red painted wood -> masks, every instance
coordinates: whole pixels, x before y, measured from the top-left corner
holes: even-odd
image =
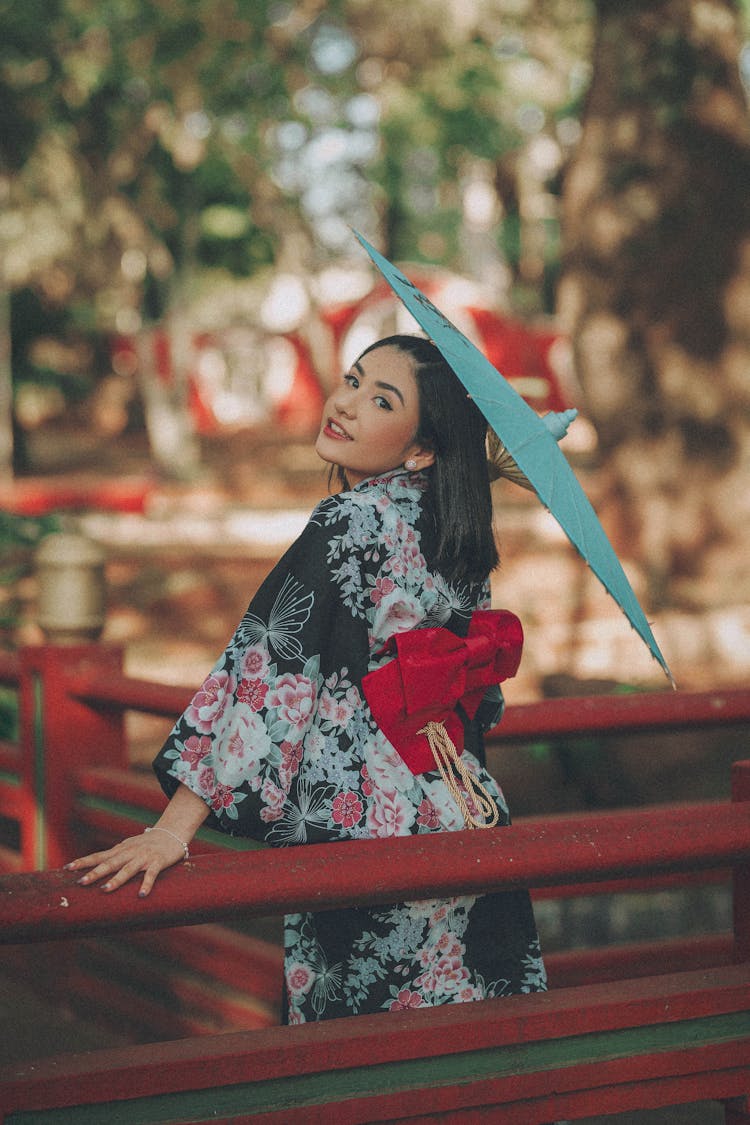
[[[0,846],[0,873],[17,873],[23,870],[23,863],[21,855],[17,852],[4,846]]]
[[[20,765],[20,749],[17,744],[4,740],[0,740],[0,770],[12,773],[17,771]]]
[[[164,798],[159,798],[157,793],[144,807],[134,809],[134,815],[102,809],[91,808],[79,801],[75,802],[72,810],[76,831],[76,846],[74,854],[78,855],[85,854],[91,850],[97,850],[141,831],[144,824],[155,819],[164,807]],[[193,857],[204,854],[227,855],[229,849],[223,843],[222,839],[219,843],[198,838],[191,843],[190,850]],[[243,850],[248,852],[254,849],[248,848]]]
[[[227,1118],[210,1117],[181,1122],[173,1121],[170,1125],[380,1125],[385,1121],[398,1121],[403,1125],[424,1125],[437,1119],[444,1125],[485,1125],[489,1122],[500,1122],[504,1125],[546,1125],[553,1120],[575,1120],[605,1113],[619,1114],[632,1110],[649,1109],[722,1099],[733,1086],[740,1090],[747,1079],[746,1068],[738,1068],[735,1074],[731,1070],[647,1081],[625,1082],[592,1091],[553,1093],[540,1098],[530,1097],[511,1103],[507,1102],[442,1110],[438,1117],[434,1114],[405,1115],[396,1098],[395,1115],[373,1121],[371,1105],[349,1102],[344,1105],[291,1107],[282,1111],[262,1114],[238,1115]],[[727,1116],[725,1125],[746,1125],[745,1119]]]
[[[735,945],[735,955],[737,959],[748,961],[750,957],[750,861],[735,868],[733,878],[733,906]],[[734,763],[732,770],[732,800],[735,804],[750,810],[750,759]]]
[[[494,729],[489,736],[504,741],[567,734],[640,732],[750,723],[750,690],[732,689],[724,691],[698,693],[666,692],[556,699],[507,707],[501,726]],[[85,674],[78,673],[69,679],[71,691],[91,703],[115,704],[156,714],[175,715],[182,713],[196,687],[164,685],[126,676],[101,676],[92,668]]]
[[[0,780],[0,807],[2,810],[2,815],[10,819],[17,819],[24,815],[27,799],[26,795],[20,787]]]
[[[18,697],[19,719],[19,754],[20,760],[18,775],[21,790],[28,799],[23,818],[19,822],[21,859],[24,870],[31,870],[44,866],[44,857],[41,846],[43,829],[37,783],[38,779],[35,767],[35,756],[36,752],[34,683],[25,665],[19,660],[19,685]]]
[[[356,1099],[325,1106],[290,1107],[278,1112],[234,1116],[222,1119],[211,1116],[197,1122],[192,1117],[188,1125],[375,1125],[397,1121],[403,1125],[422,1125],[439,1120],[442,1125],[486,1125],[487,1121],[511,1125],[547,1125],[555,1119],[569,1121],[642,1109],[654,1109],[700,1101],[719,1100],[743,1089],[748,1080],[748,1067],[727,1067],[713,1071],[657,1078],[629,1080],[610,1075],[605,1069],[599,1072],[602,1079],[609,1078],[607,1085],[596,1085],[597,1074],[573,1068],[549,1073],[551,1081],[590,1083],[591,1089],[551,1091],[536,1097],[533,1090],[524,1095],[511,1093],[506,1083],[479,1083],[466,1087],[433,1088],[408,1094]],[[741,1118],[736,1125],[745,1125]]]
[[[102,705],[108,708],[137,710],[142,712],[176,718],[187,706],[197,688],[168,685],[122,675],[102,675],[98,669],[90,668],[68,676],[68,685],[72,695],[91,705]]]
[[[493,729],[488,737],[505,742],[533,739],[548,736],[593,733],[617,733],[704,728],[750,723],[750,689],[733,689],[725,691],[698,693],[676,692],[642,693],[574,698],[562,698],[508,707],[499,726]]]
[[[70,973],[69,1005],[78,1016],[97,1026],[111,1029],[136,1043],[144,1043],[154,1039],[171,1039],[182,1036],[205,1037],[216,1033],[217,1029],[215,1022],[205,1017],[199,1008],[186,1012],[175,1009],[170,1011],[161,1002],[129,990],[118,982],[107,983],[106,996],[106,1013],[102,1007],[102,979],[96,979],[76,966]]]
[[[478,1106],[462,1105],[457,1109],[443,1108],[439,1114],[405,1113],[400,1097],[391,1098],[393,1112],[374,1121],[372,1103],[363,1099],[353,1099],[339,1105],[292,1107],[276,1112],[232,1116],[228,1118],[207,1117],[200,1120],[191,1117],[189,1122],[172,1122],[171,1125],[379,1125],[386,1121],[397,1121],[404,1125],[424,1125],[437,1119],[444,1125],[484,1125],[488,1122],[500,1122],[504,1125],[546,1125],[553,1120],[575,1120],[605,1113],[617,1114],[640,1109],[654,1109],[700,1101],[717,1100],[727,1096],[727,1090],[742,1088],[747,1079],[747,1068],[737,1068],[736,1072],[728,1070],[645,1081],[626,1081],[591,1090],[566,1092]],[[727,1115],[726,1125],[746,1125],[746,1119]],[[423,1101],[433,1092],[429,1090],[426,1095],[418,1094],[417,1098]]]
[[[76,934],[205,922],[209,903],[212,919],[222,921],[242,909],[249,915],[274,915],[292,909],[326,909],[348,904],[380,903],[483,891],[488,888],[554,885],[662,871],[696,869],[750,860],[750,806],[737,802],[638,810],[609,814],[587,827],[552,822],[484,830],[329,844],[322,848],[295,847],[254,852],[201,855],[165,873],[154,895],[139,901],[136,882],[104,900],[98,889],[78,887],[74,875],[61,871],[0,877],[0,941],[44,940]],[[60,909],[62,896],[69,905]]]
[[[536,1097],[533,1084],[527,1094],[510,1092],[507,1083],[480,1083],[438,1091],[433,1088],[404,1095],[382,1096],[376,1099],[349,1099],[345,1102],[326,1106],[291,1107],[278,1112],[237,1116],[221,1120],[211,1117],[189,1125],[380,1125],[384,1122],[398,1121],[402,1125],[421,1125],[438,1120],[444,1125],[485,1125],[488,1121],[511,1125],[547,1125],[555,1119],[569,1121],[642,1109],[656,1109],[699,1101],[719,1100],[745,1088],[748,1080],[748,1068],[727,1066],[713,1071],[656,1078],[638,1077],[634,1080],[612,1075],[607,1068],[587,1072],[576,1067],[548,1074],[550,1081],[563,1086],[574,1081],[580,1086],[591,1085],[590,1089],[552,1090]],[[740,1117],[736,1125],[746,1125]]]
[[[539,887],[535,890],[534,899],[579,897],[589,895],[677,889],[699,885],[728,883],[731,878],[731,868],[658,874],[651,872],[644,876],[558,886]],[[77,776],[78,795],[92,796],[142,809],[152,813],[159,813],[164,805],[164,799],[156,780],[150,773],[94,767],[80,772]],[[82,843],[82,850],[89,850],[117,840],[134,831],[133,821],[114,812],[92,809],[79,799],[73,806],[74,823],[79,837],[86,828],[92,830],[96,838]],[[548,817],[525,817],[516,822],[526,825],[540,825],[552,822],[588,830],[592,824],[611,816],[611,812],[598,810],[579,814],[565,814]],[[224,842],[198,838],[190,849],[195,854],[227,850]]]
[[[129,941],[140,948],[171,959],[177,965],[182,965],[197,974],[203,974],[238,991],[252,995],[267,1004],[275,1007],[280,1000],[283,963],[283,949],[279,946],[253,936],[241,934],[224,927],[209,924],[193,927],[129,934]]]
[[[122,660],[121,651],[95,645],[70,646],[63,649],[45,645],[24,648],[20,654],[21,682],[19,691],[22,766],[21,781],[26,792],[32,794],[39,819],[33,830],[25,824],[24,832],[44,841],[41,849],[36,849],[34,866],[62,864],[71,854],[73,839],[70,814],[76,769],[87,764],[126,764],[122,715],[103,715],[72,698],[67,688],[66,675],[75,671],[84,672],[90,667],[111,675],[119,672]],[[43,775],[43,792],[36,786]],[[30,858],[25,847],[24,860]]]
[[[39,1060],[9,1068],[0,1073],[0,1089],[6,1109],[74,1105],[102,1097],[102,1076],[106,1075],[106,1097],[111,1100],[128,1099],[135,1090],[145,1096],[186,1088],[202,1089],[249,1080],[259,1081],[291,1074],[309,1074],[397,1060],[458,1053],[490,1046],[535,1042],[619,1028],[640,1027],[750,1009],[750,979],[746,965],[611,984],[430,1009],[327,1021],[317,1025],[234,1033],[214,1037]],[[698,1045],[693,1049],[605,1061],[563,1071],[517,1075],[498,1080],[512,1097],[528,1097],[575,1087],[584,1078],[588,1089],[605,1087],[610,1081],[672,1076],[721,1067],[750,1067],[750,1022],[747,1037],[741,1042]]]
[[[37,992],[48,1003],[57,1003],[120,1033],[133,1035],[135,1042],[278,1024],[282,974],[282,950],[268,943],[212,924],[184,929],[129,935],[124,937],[55,943],[55,947],[20,945],[5,948],[2,961],[5,974]]]
[[[4,510],[27,516],[40,516],[66,509],[94,509],[134,513],[142,513],[154,487],[153,481],[124,478],[110,481],[62,480],[25,478],[0,485],[0,505]]]
[[[78,971],[101,990],[101,981],[107,981],[107,993],[113,985],[134,1002],[136,1012],[142,998],[149,998],[152,1005],[162,1013],[162,1023],[172,1035],[177,1034],[170,1026],[170,1016],[189,1018],[214,1031],[265,1027],[279,1022],[278,1003],[268,1004],[257,997],[209,977],[199,978],[180,961],[151,957],[147,950],[132,948],[124,941],[88,939],[78,944]],[[281,976],[276,981],[274,1001],[280,1000]]]
[[[165,806],[166,800],[155,777],[150,771],[125,768],[113,768],[111,765],[80,769],[76,776],[76,791],[78,795],[97,797],[154,812],[161,813]],[[81,805],[81,812],[86,810]]]
[[[113,769],[106,767],[94,767],[77,773],[77,794],[127,805],[153,813],[160,813],[164,806],[164,796],[150,771],[137,772],[129,769]],[[631,891],[674,889],[708,883],[728,883],[731,877],[730,868],[712,870],[681,872],[659,875],[652,873],[642,877],[538,888],[534,898],[562,898],[596,894],[610,894]],[[113,812],[90,808],[79,799],[73,808],[74,820],[78,834],[87,826],[107,841],[119,839],[134,830],[132,820]],[[612,812],[599,810],[578,814],[565,814],[548,817],[526,817],[517,822],[526,825],[566,824],[571,830],[580,827],[585,831],[600,820],[606,821]],[[194,854],[227,850],[221,843],[198,838],[191,848]]]
[[[571,987],[598,982],[623,980],[663,973],[694,970],[733,964],[733,937],[730,932],[654,942],[569,950],[544,954],[550,988]]]

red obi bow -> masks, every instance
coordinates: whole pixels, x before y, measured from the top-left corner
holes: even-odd
[[[428,722],[443,724],[458,752],[462,753],[464,733],[462,721],[455,709],[459,702],[470,719],[474,717],[487,688],[515,675],[520,661],[523,638],[521,623],[514,614],[503,610],[484,610],[473,613],[467,637],[463,639],[443,627],[416,629],[394,634],[387,643],[386,651],[396,651],[395,658],[362,678],[362,688],[375,721],[414,775],[435,769],[435,758],[423,730]]]

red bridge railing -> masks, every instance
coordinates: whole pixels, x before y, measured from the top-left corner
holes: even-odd
[[[15,821],[17,841],[5,840],[0,859],[0,939],[9,955],[38,973],[42,971],[27,943],[56,942],[62,957],[52,956],[45,981],[66,966],[65,985],[97,999],[96,970],[108,980],[106,1003],[120,1012],[143,1012],[144,998],[128,996],[111,975],[111,965],[133,966],[111,942],[128,941],[125,956],[161,950],[176,978],[171,1000],[187,994],[189,1007],[199,1007],[194,980],[179,982],[177,960],[182,955],[191,974],[224,961],[227,950],[248,982],[250,1001],[231,1024],[231,1004],[242,1007],[235,973],[212,1010],[230,1026],[263,1028],[275,1020],[272,993],[280,987],[278,953],[265,943],[220,925],[303,909],[326,909],[527,886],[539,897],[686,885],[720,879],[732,881],[732,932],[606,949],[573,950],[546,956],[553,985],[621,981],[620,992],[605,995],[607,1011],[628,1002],[631,978],[658,975],[669,993],[669,972],[706,968],[732,993],[732,1012],[746,1009],[746,962],[750,961],[750,760],[734,763],[731,800],[526,819],[506,829],[258,851],[208,832],[201,835],[194,858],[162,875],[155,895],[139,900],[135,883],[108,897],[77,885],[74,874],[56,868],[90,842],[101,843],[156,819],[165,801],[149,772],[130,768],[124,715],[131,710],[171,719],[183,709],[192,691],[123,676],[120,652],[96,646],[61,648],[42,646],[0,656],[0,683],[19,694],[19,739],[0,744],[0,813],[5,829]],[[696,694],[666,693],[560,700],[509,708],[496,739],[512,743],[590,734],[737,729],[737,757],[746,756],[750,691],[735,690]],[[171,1012],[166,1037],[212,1031],[194,1012]],[[138,1056],[145,1092],[163,1081],[143,1049]],[[114,1060],[102,1057],[89,1075],[93,1089]],[[739,1078],[716,1086],[716,1097],[745,1090]],[[68,945],[81,948],[87,971],[62,952]],[[206,1059],[214,1048],[188,1044],[192,1058]],[[185,942],[184,926],[200,928],[200,942]],[[14,1084],[24,1107],[29,1079]],[[747,1119],[727,1108],[727,1122]],[[599,1094],[589,1093],[585,1105],[595,1107]],[[561,994],[561,1005],[579,1003]],[[714,1096],[704,1081],[701,1096]],[[722,1045],[706,1045],[707,1057]]]
[[[84,804],[88,810],[84,818],[98,831],[118,832],[133,810],[155,814],[163,807],[157,789],[131,770],[124,721],[125,711],[137,711],[171,719],[181,712],[192,694],[192,689],[159,684],[123,675],[120,650],[89,645],[68,647],[30,646],[15,654],[0,653],[0,683],[18,690],[21,735],[18,744],[0,743],[0,808],[4,816],[18,825],[18,845],[0,847],[0,871],[61,866],[80,847],[80,818],[72,814]],[[698,693],[661,693],[564,699],[508,707],[502,725],[492,736],[504,743],[590,734],[632,734],[750,725],[750,689]],[[113,805],[108,812],[95,810],[108,793]]]
[[[17,744],[0,743],[0,814],[18,825],[16,849],[7,842],[0,850],[0,869],[17,876],[3,882],[3,941],[12,942],[181,925],[243,916],[270,915],[308,904],[312,909],[358,901],[379,902],[521,884],[533,888],[537,897],[662,888],[729,879],[733,864],[740,917],[747,918],[746,886],[736,873],[746,861],[747,801],[750,791],[742,766],[736,766],[735,801],[559,816],[517,823],[512,830],[302,849],[241,854],[255,845],[204,831],[195,849],[207,852],[161,881],[158,895],[143,903],[129,889],[105,901],[58,870],[28,877],[20,872],[59,867],[73,855],[139,829],[158,817],[165,801],[149,771],[130,769],[124,714],[130,710],[173,719],[189,701],[192,689],[158,684],[123,675],[119,650],[88,645],[73,647],[39,646],[0,656],[0,683],[19,692],[20,736]],[[504,743],[566,736],[744,728],[750,725],[750,690],[699,693],[662,693],[568,699],[510,707],[494,737]],[[735,933],[653,944],[653,949],[593,951],[554,954],[548,958],[551,973],[570,981],[594,970],[600,979],[657,964],[664,955],[697,964],[730,957],[745,923]],[[369,874],[362,891],[362,863]]]
[[[466,894],[524,886],[533,888],[608,881],[614,878],[743,866],[750,861],[750,803],[738,797],[737,801],[632,810],[582,817],[565,817],[479,832],[451,833],[295,848],[269,849],[251,854],[200,854],[163,876],[157,893],[145,900],[138,899],[135,885],[103,900],[94,888],[78,887],[73,874],[60,870],[0,877],[0,941],[7,943],[48,940],[95,933],[189,924],[247,916],[263,916],[297,910],[314,910]],[[750,761],[735,764],[735,794],[750,796]],[[743,933],[750,919],[742,920]]]

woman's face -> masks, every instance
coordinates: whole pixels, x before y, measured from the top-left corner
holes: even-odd
[[[415,441],[419,420],[419,401],[417,384],[410,357],[392,346],[383,346],[371,351],[355,363],[333,390],[324,407],[321,428],[314,448],[322,459],[343,468],[350,486],[403,465],[406,460],[414,460],[419,470],[433,463],[434,455]]]

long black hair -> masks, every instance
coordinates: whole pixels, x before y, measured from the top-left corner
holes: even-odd
[[[395,335],[380,340],[366,349],[359,358],[381,347],[392,347],[410,357],[418,386],[420,419],[415,441],[435,453],[435,462],[427,471],[429,482],[427,498],[435,524],[437,569],[449,580],[484,581],[499,562],[493,527],[492,501],[486,454],[486,421],[435,344],[426,338],[410,335]]]

